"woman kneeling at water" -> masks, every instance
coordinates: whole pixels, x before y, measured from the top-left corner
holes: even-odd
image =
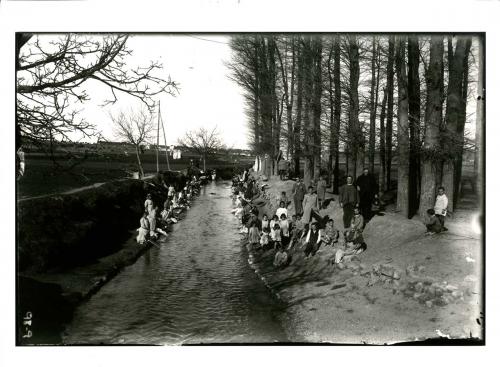
[[[149,226],[148,216],[148,212],[144,212],[143,215],[140,220],[140,226],[138,230],[138,235],[136,239],[139,244],[144,244],[144,243],[147,239],[149,232],[150,224]]]

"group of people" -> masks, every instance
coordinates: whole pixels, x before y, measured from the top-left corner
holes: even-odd
[[[241,233],[246,235],[249,243],[252,247],[265,251],[273,249],[275,253],[274,265],[280,268],[286,266],[290,261],[290,252],[300,248],[307,259],[319,252],[322,245],[335,247],[334,263],[340,262],[345,255],[361,253],[367,247],[362,234],[366,224],[379,210],[381,206],[378,183],[366,167],[356,181],[349,175],[346,179],[346,184],[339,188],[338,203],[343,212],[342,219],[342,227],[336,225],[333,219],[321,212],[328,207],[330,199],[326,199],[326,180],[323,176],[312,186],[306,187],[302,179],[297,178],[292,190],[294,214],[290,215],[290,208],[292,201],[287,196],[286,192],[281,192],[274,202],[267,192],[268,185],[264,183],[259,184],[247,171],[233,180],[233,201],[236,207],[233,211],[241,222]],[[438,191],[435,207],[429,210],[425,223],[429,234],[437,233],[447,230],[444,224],[448,202],[442,186]],[[271,205],[273,214],[269,216],[260,209],[267,205]]]
[[[139,244],[144,244],[149,240],[157,239],[160,234],[167,236],[166,230],[168,226],[173,223],[177,223],[178,219],[177,215],[183,208],[188,208],[193,197],[199,194],[200,182],[194,175],[181,190],[177,191],[173,184],[168,185],[165,183],[162,184],[167,191],[166,197],[164,201],[159,198],[158,202],[163,201],[163,210],[159,211],[158,203],[153,200],[153,195],[149,192],[144,203],[144,211],[140,221],[140,226],[138,229],[138,234],[136,239]]]
[[[438,188],[438,194],[435,203],[434,208],[427,209],[426,214],[424,217],[424,223],[427,229],[426,234],[431,235],[445,231],[449,230],[444,226],[447,213],[448,199],[445,193],[445,188],[442,186]]]
[[[342,240],[344,253],[361,251],[367,247],[362,236],[365,220],[360,210],[359,199],[372,200],[377,194],[378,187],[371,188],[369,178],[358,178],[360,188],[352,185],[352,178],[348,178],[348,182],[341,190],[341,206],[344,211],[344,231],[339,231],[335,225],[334,220],[327,215],[321,215],[321,208],[325,209],[328,205],[326,198],[326,189],[327,185],[325,177],[321,177],[316,184],[316,190],[312,185],[306,189],[302,179],[296,179],[292,191],[295,213],[290,216],[289,209],[291,202],[284,191],[276,199],[276,206],[267,193],[267,184],[258,185],[256,180],[244,172],[241,178],[236,176],[233,182],[233,201],[236,207],[233,212],[241,221],[241,233],[246,235],[249,243],[252,247],[265,251],[271,249],[275,251],[274,265],[281,268],[289,264],[291,251],[302,250],[307,260],[321,250],[321,246],[334,246]],[[273,207],[273,213],[270,217],[264,212],[259,220],[259,206],[263,207],[267,204]],[[374,194],[370,196],[367,190],[373,190]],[[357,193],[362,190],[361,194]]]

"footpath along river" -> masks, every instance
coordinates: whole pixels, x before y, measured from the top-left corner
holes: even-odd
[[[185,219],[174,225],[174,229],[160,248],[153,247],[133,265],[126,268],[90,299],[75,310],[74,317],[63,333],[63,344],[188,344],[211,343],[267,343],[288,341],[279,320],[284,308],[264,285],[248,263],[248,252],[241,244],[237,221],[230,212],[232,208],[228,183],[210,183],[202,188],[199,197],[195,199]]]

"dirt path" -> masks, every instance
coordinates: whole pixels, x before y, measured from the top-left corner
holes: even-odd
[[[91,189],[94,189],[99,187],[106,183],[107,182],[98,182],[100,183],[95,183],[90,185],[84,186],[77,188],[61,192],[42,195],[37,196],[25,197],[18,199],[17,202],[22,202],[28,200],[44,198],[53,196],[58,195],[65,195],[72,194]],[[153,178],[154,176],[155,175],[144,176],[144,180]],[[123,181],[131,179],[129,178],[125,178],[121,179],[117,179],[114,181]]]

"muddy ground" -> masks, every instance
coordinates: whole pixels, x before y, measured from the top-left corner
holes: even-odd
[[[483,267],[483,248],[480,234],[474,231],[477,209],[457,210],[451,219],[447,219],[448,232],[431,236],[424,235],[425,228],[418,218],[409,220],[395,213],[389,205],[383,216],[376,216],[366,226],[364,236],[368,247],[366,251],[343,263],[338,267],[331,264],[335,250],[332,246],[324,247],[312,258],[306,260],[300,248],[291,249],[292,260],[289,266],[282,270],[275,270],[272,265],[274,251],[270,250],[264,253],[251,249],[250,261],[263,280],[288,306],[283,322],[290,339],[297,342],[376,344],[389,344],[441,338],[475,342],[483,337],[482,291]],[[285,190],[291,199],[292,181],[280,181],[274,178],[267,182],[270,186],[270,193],[273,198]],[[320,213],[334,218],[337,229],[342,227],[342,211],[336,201],[332,201],[327,209]],[[263,211],[272,212],[274,208],[268,205]],[[289,207],[289,211],[294,212],[293,203]]]

